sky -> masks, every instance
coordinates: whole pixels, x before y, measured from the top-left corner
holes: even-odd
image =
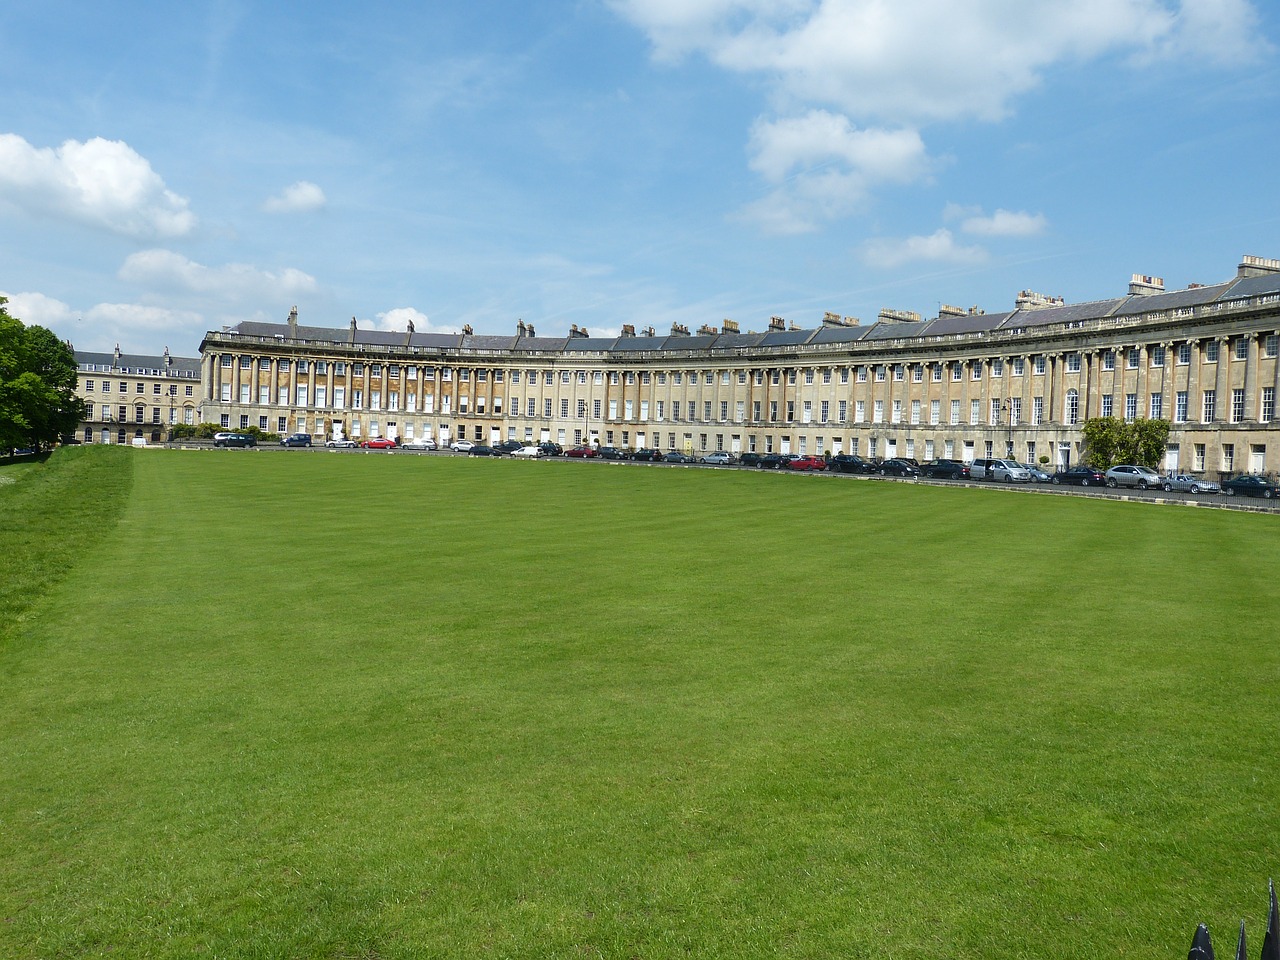
[[[9,0],[0,7],[0,288],[12,316],[46,326],[81,350],[196,356],[203,333],[245,320],[284,321],[295,304],[304,325],[405,330],[512,334],[521,319],[543,336],[564,336],[573,324],[604,336],[628,324],[665,333],[675,324],[763,330],[773,316],[812,328],[829,312],[871,323],[883,307],[935,316],[941,303],[1003,312],[1023,289],[1078,302],[1123,295],[1134,272],[1164,277],[1167,289],[1230,279],[1242,254],[1280,257],[1280,5],[1270,0],[433,0],[429,3],[218,0],[177,4]]]

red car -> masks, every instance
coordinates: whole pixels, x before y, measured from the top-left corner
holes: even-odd
[[[802,456],[792,460],[786,465],[788,469],[802,471],[822,471],[826,469],[826,463],[824,459],[816,456]]]
[[[362,442],[359,446],[369,449],[392,449],[396,448],[397,444],[395,440],[390,438],[375,438]]]
[[[585,447],[579,446],[563,452],[565,457],[584,458],[591,458],[598,457],[599,453],[596,449],[589,447]]]

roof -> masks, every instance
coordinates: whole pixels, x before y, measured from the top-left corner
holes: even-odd
[[[121,353],[118,358],[114,352],[106,353],[75,350],[74,354],[79,369],[97,368],[104,372],[117,371],[115,372],[154,375],[163,375],[167,372],[173,376],[191,375],[199,377],[201,362],[200,358],[192,358],[171,356],[139,355]]]

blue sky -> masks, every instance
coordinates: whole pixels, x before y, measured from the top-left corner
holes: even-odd
[[[488,0],[405,3],[75,3],[17,0],[0,7],[0,292],[14,316],[50,327],[81,349],[195,355],[203,332],[246,319],[283,321],[295,303],[305,324],[403,329],[513,333],[520,318],[557,337],[575,323],[596,333],[737,321],[743,330],[763,330],[772,315],[811,328],[829,311],[871,322],[884,306],[934,316],[940,303],[1005,311],[1023,288],[1079,302],[1122,294],[1133,272],[1163,276],[1169,289],[1229,278],[1241,254],[1279,257],[1280,5],[1260,0]]]

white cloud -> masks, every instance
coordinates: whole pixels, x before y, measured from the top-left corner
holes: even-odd
[[[1257,59],[1268,47],[1256,31],[1256,10],[1247,0],[1027,0],[1014,4],[1003,0],[704,0],[613,0],[613,8],[648,34],[658,56],[666,59],[697,51],[725,69],[768,77],[778,95],[798,103],[832,105],[855,118],[902,124],[971,118],[994,120],[1008,115],[1012,98],[1038,86],[1046,69],[1063,62],[1092,60],[1112,53],[1129,54],[1136,61],[1164,57],[1227,63]]]
[[[16,134],[0,134],[0,197],[35,216],[66,219],[136,238],[181,236],[190,232],[196,222],[186,199],[169,190],[147,161],[123,142],[94,138],[83,143],[69,139],[56,149],[35,147]]]
[[[813,229],[820,223],[855,213],[873,187],[887,183],[910,183],[928,176],[931,164],[916,130],[857,129],[846,116],[814,109],[800,116],[771,121],[757,120],[750,134],[750,166],[777,188],[745,209],[744,217],[761,225],[768,233],[793,234]]]
[[[118,342],[125,351],[150,354],[159,352],[155,344],[164,337],[174,344],[176,353],[194,348],[175,345],[197,343],[207,328],[204,316],[195,311],[131,303],[100,303],[81,310],[39,292],[0,293],[10,300],[6,310],[27,324],[37,324],[51,329],[60,337],[71,341],[78,350],[110,351]]]
[[[322,189],[316,184],[306,181],[299,181],[285,188],[279,195],[268,198],[263,205],[263,211],[271,213],[292,213],[311,212],[322,208],[327,204],[327,199]]]
[[[914,236],[903,239],[892,239],[884,238],[871,240],[864,244],[861,251],[864,262],[875,267],[890,269],[909,263],[926,262],[942,262],[962,264],[980,263],[987,259],[987,253],[983,248],[975,246],[964,246],[957,243],[951,231],[945,228],[941,228],[930,236]]]
[[[37,292],[11,293],[0,291],[0,296],[10,300],[4,307],[11,316],[19,319],[25,324],[42,326],[52,329],[60,325],[64,326],[77,317],[76,312],[66,303]]]
[[[412,307],[400,307],[376,314],[373,324],[374,329],[386,331],[406,331],[409,322],[413,322],[415,333],[459,333],[461,329],[456,326],[434,326],[427,315]]]
[[[273,273],[242,264],[229,264],[219,267],[207,267],[170,250],[152,249],[132,254],[126,259],[119,272],[120,279],[148,286],[154,290],[169,292],[192,293],[234,301],[286,300],[316,290],[316,279],[292,267]]]
[[[964,217],[960,227],[964,232],[980,236],[1003,237],[1024,237],[1042,234],[1047,225],[1047,220],[1043,214],[1033,214],[1022,211],[1012,211],[998,209],[988,217],[979,213]]]

